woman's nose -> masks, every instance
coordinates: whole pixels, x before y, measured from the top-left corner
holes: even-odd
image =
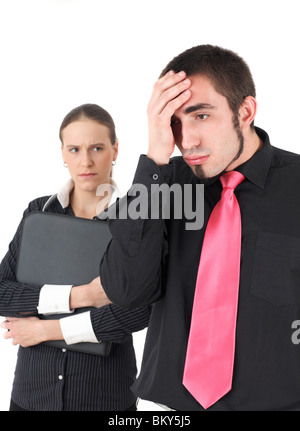
[[[93,164],[92,158],[88,151],[83,151],[81,154],[81,164],[85,166],[89,166]]]

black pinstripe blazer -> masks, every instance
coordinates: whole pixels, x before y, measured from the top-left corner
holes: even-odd
[[[14,402],[24,409],[35,411],[97,411],[124,410],[135,403],[136,399],[130,388],[136,378],[136,362],[131,333],[147,327],[150,314],[150,307],[142,307],[135,310],[128,310],[120,308],[113,304],[92,310],[91,315],[93,329],[98,340],[112,340],[113,344],[110,356],[106,357],[63,350],[47,346],[43,344],[26,348],[19,347],[11,398]],[[17,316],[24,312],[33,315],[37,315],[37,308],[41,286],[25,285],[17,282],[15,275],[16,260],[20,241],[21,227],[22,220],[0,266],[0,315],[6,315]],[[56,197],[47,207],[47,211],[75,216],[70,205],[64,210]],[[36,199],[30,203],[23,216],[32,211],[41,211],[50,196]]]

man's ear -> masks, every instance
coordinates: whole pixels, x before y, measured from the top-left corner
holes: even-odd
[[[239,109],[239,121],[241,129],[245,129],[245,128],[249,127],[254,120],[257,110],[257,102],[255,98],[251,96],[247,96],[244,100],[242,104]]]

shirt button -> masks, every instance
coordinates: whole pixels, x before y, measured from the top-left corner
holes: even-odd
[[[155,181],[158,180],[158,174],[153,174],[153,177],[152,177]]]
[[[60,374],[58,377],[59,380],[62,380],[63,378],[62,374],[61,376]]]
[[[64,348],[63,347],[62,352],[66,352],[66,349]]]

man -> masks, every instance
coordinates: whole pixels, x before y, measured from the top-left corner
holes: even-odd
[[[105,292],[111,301],[128,308],[154,303],[146,341],[140,376],[132,389],[140,397],[179,410],[300,410],[300,348],[293,337],[293,329],[299,317],[300,251],[300,203],[296,198],[300,180],[300,156],[272,147],[267,133],[254,125],[256,110],[255,88],[248,66],[237,54],[221,48],[205,45],[188,49],[170,62],[155,85],[148,109],[149,133],[149,148],[147,156],[141,155],[133,183],[146,185],[150,191],[151,184],[204,184],[204,228],[196,230],[186,230],[184,219],[109,219],[109,225],[113,239],[101,264],[100,275]],[[233,192],[240,208],[241,228],[237,310],[234,326],[234,347],[230,388],[208,405],[202,404],[186,383],[187,349],[192,326],[191,322],[200,255],[211,212],[221,198],[223,173],[238,172],[242,179]],[[218,338],[215,347],[224,342],[221,360],[227,347],[227,325],[222,314],[213,319]],[[201,360],[194,375],[196,380],[203,370],[204,342],[199,341],[196,361]],[[216,295],[224,294],[230,286],[221,276]],[[222,365],[212,363],[219,381],[222,376]],[[226,241],[228,255],[233,247],[228,240],[219,238],[220,249]],[[170,159],[176,144],[183,156]],[[233,235],[237,232],[233,227],[226,230]],[[216,271],[220,265],[212,263]],[[207,274],[200,287],[206,283]],[[203,317],[198,315],[200,325]]]

